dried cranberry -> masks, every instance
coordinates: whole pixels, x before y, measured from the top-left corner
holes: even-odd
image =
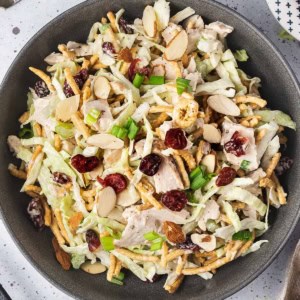
[[[237,174],[235,170],[233,168],[229,167],[224,167],[220,172],[216,180],[216,185],[219,186],[224,186],[230,184],[235,178]]]
[[[82,69],[77,73],[78,74],[74,76],[76,77],[77,76],[81,78],[83,82],[83,84],[84,84],[86,80],[87,80],[89,76],[88,71],[87,69]]]
[[[230,153],[238,157],[245,155],[245,151],[246,145],[248,141],[248,138],[244,137],[237,131],[235,131],[231,138],[224,146],[226,152],[229,153]]]
[[[144,75],[148,77],[149,77],[149,76],[151,72],[150,68],[146,66],[146,67],[139,68],[138,71],[139,74]]]
[[[39,98],[43,98],[50,94],[50,92],[45,82],[41,80],[36,82],[34,88],[35,92]]]
[[[283,174],[291,168],[293,164],[293,159],[290,158],[286,156],[282,156],[275,170],[276,174],[279,176],[283,175]]]
[[[128,26],[128,23],[123,17],[122,15],[119,19],[119,25],[124,33],[128,34],[132,34],[134,33],[133,29]]]
[[[153,153],[151,153],[143,158],[141,161],[139,168],[141,172],[148,176],[152,176],[156,174],[158,171],[162,161],[162,159],[160,155]]]
[[[76,154],[78,155],[73,156],[71,160],[71,163],[74,168],[80,173],[84,173],[89,172],[96,168],[99,164],[99,160],[96,156],[86,157],[80,154]]]
[[[178,190],[172,190],[162,195],[161,200],[164,205],[168,208],[173,211],[181,211],[185,206],[188,201],[188,199],[185,192]]]
[[[90,229],[86,231],[86,241],[88,244],[89,251],[92,252],[96,251],[100,246],[100,240],[98,234],[94,230]]]
[[[110,42],[104,42],[102,45],[103,52],[111,56],[114,56],[112,55],[116,54],[115,48],[114,47],[112,43]]]
[[[73,77],[76,83],[81,90],[85,82],[88,78],[89,75],[87,69],[82,69],[74,76]],[[75,95],[70,85],[65,80],[63,90],[67,98],[68,98]]]
[[[53,172],[53,181],[60,184],[65,184],[71,182],[71,178],[67,175],[63,173],[57,172]]]
[[[66,80],[64,83],[64,85],[63,90],[66,97],[68,98],[74,96],[74,93],[71,87],[67,82]]]
[[[40,199],[38,198],[33,198],[29,203],[27,208],[27,212],[30,218],[34,225],[39,231],[43,229],[45,225],[44,222],[44,209]]]
[[[167,131],[165,139],[165,145],[170,148],[177,149],[177,150],[184,149],[187,145],[187,140],[185,134],[183,130],[179,128],[172,128]]]
[[[140,62],[140,59],[133,59],[129,67],[128,72],[128,77],[130,81],[133,81],[134,78],[137,73],[141,74],[142,75],[149,76],[151,71],[149,67],[141,67],[143,68],[138,67],[138,63]]]
[[[195,252],[200,250],[199,246],[193,243],[190,236],[186,236],[186,238],[185,242],[177,244],[177,248],[182,249],[187,249],[191,250]]]
[[[112,174],[108,175],[103,179],[98,176],[97,179],[104,187],[109,186],[113,188],[116,193],[119,193],[123,191],[127,187],[127,183],[126,179],[124,175],[117,173]]]

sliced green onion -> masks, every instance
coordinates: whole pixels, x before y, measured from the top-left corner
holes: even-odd
[[[189,175],[190,180],[192,180],[201,174],[203,175],[203,171],[201,167],[199,166],[197,166]]]
[[[115,284],[123,286],[121,285],[125,284],[121,281],[113,277],[110,282]]]
[[[198,201],[194,195],[195,194],[191,191],[187,191],[186,194],[187,194],[188,202],[193,203],[198,203]]]
[[[210,180],[218,174],[215,173],[210,173],[206,175],[206,177],[208,180],[209,181]]]
[[[110,236],[106,236],[101,238],[100,237],[101,244],[103,248],[105,251],[109,251],[114,250],[115,246],[114,248],[114,238]]]
[[[91,109],[90,111],[85,118],[85,123],[89,125],[92,125],[96,123],[101,114],[101,111],[100,111],[96,109]]]
[[[188,88],[190,80],[189,80],[182,78],[177,78],[176,81],[177,93],[180,95]]]
[[[128,134],[128,130],[125,128],[123,128],[121,127],[118,132],[117,135],[117,137],[121,139],[125,139],[126,138]]]
[[[114,125],[111,131],[111,134],[115,136],[117,136],[119,131],[121,128],[120,126]]]
[[[157,233],[153,231],[151,232],[146,233],[142,236],[144,236],[145,240],[152,241],[156,239],[161,238],[161,236]]]
[[[104,226],[104,227],[114,239],[119,239],[121,238],[121,234],[120,232],[116,232],[111,228],[107,226]]]
[[[129,118],[128,119],[124,127],[124,128],[129,129],[132,123],[135,122],[131,117]]]
[[[151,244],[150,250],[152,251],[156,251],[161,249],[162,248],[163,240],[162,238],[156,240],[158,240],[158,241]]]
[[[247,171],[250,164],[250,161],[246,160],[243,160],[241,163],[240,168],[243,170]]]
[[[137,72],[134,78],[133,83],[133,84],[136,88],[140,88],[140,87],[142,84],[144,80],[145,77],[146,76],[138,73]]]
[[[134,121],[133,121],[130,126],[128,136],[129,139],[132,140],[135,138],[140,129],[136,124]]]
[[[149,81],[147,83],[150,85],[161,85],[165,83],[165,77],[163,76],[150,76]]]
[[[34,135],[33,131],[30,124],[23,126],[23,128],[21,128],[18,134],[19,138],[24,139],[28,139],[33,137]]]
[[[118,276],[114,276],[115,279],[122,281],[124,280],[125,274],[122,272],[120,272]]]
[[[70,138],[74,136],[74,127],[72,123],[70,123],[58,122],[58,124],[55,128],[55,132],[61,136],[62,138],[66,139]]]
[[[232,239],[233,240],[237,240],[248,241],[252,239],[252,233],[248,230],[244,230],[237,232],[233,234]]]
[[[203,177],[203,175],[201,174],[198,176],[194,179],[193,179],[190,187],[192,190],[196,190],[201,188],[208,182],[207,178]]]

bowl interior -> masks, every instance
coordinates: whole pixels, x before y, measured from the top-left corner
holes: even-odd
[[[25,47],[20,53],[9,71],[1,87],[0,94],[3,115],[0,121],[0,136],[1,142],[0,187],[1,193],[0,202],[4,218],[16,242],[28,259],[52,282],[76,297],[87,299],[130,299],[134,297],[148,299],[166,299],[170,297],[162,288],[164,279],[154,284],[143,283],[129,273],[126,277],[126,285],[121,287],[107,283],[105,275],[93,276],[79,270],[63,271],[60,266],[55,260],[51,244],[51,235],[49,231],[37,233],[26,216],[26,205],[29,199],[26,195],[18,193],[23,183],[7,174],[7,164],[12,161],[12,157],[6,145],[7,135],[16,133],[18,129],[18,118],[26,108],[26,97],[28,86],[32,86],[36,79],[28,70],[29,65],[45,69],[44,57],[56,50],[58,44],[72,40],[81,42],[85,42],[91,25],[105,15],[108,10],[116,11],[122,7],[126,8],[126,17],[130,19],[141,17],[144,7],[151,1],[125,0],[120,1],[92,0],[81,4],[61,15],[41,30]],[[271,44],[254,28],[235,13],[220,5],[208,0],[188,0],[184,2],[179,0],[175,0],[171,2],[172,12],[190,6],[207,21],[213,21],[218,20],[227,23],[235,28],[234,33],[230,35],[228,42],[230,49],[247,49],[251,60],[240,65],[251,76],[259,76],[262,80],[262,96],[267,99],[270,107],[282,110],[290,114],[299,125],[300,114],[298,101],[300,96],[299,88],[289,68]],[[192,277],[186,278],[184,284],[172,299],[190,298],[220,299],[230,295],[250,282],[269,264],[282,247],[295,225],[298,218],[300,205],[297,184],[299,180],[299,165],[296,163],[283,182],[285,187],[289,194],[288,205],[272,213],[270,230],[262,237],[270,242],[264,245],[260,251],[235,261],[219,269],[216,276],[211,280],[206,281],[198,277]],[[292,157],[296,157],[295,153],[299,152],[299,142],[298,133],[290,132],[288,154]]]

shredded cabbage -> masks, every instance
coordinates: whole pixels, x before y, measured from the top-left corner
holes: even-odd
[[[248,250],[244,253],[241,255],[244,256],[248,254],[256,251],[259,250],[264,243],[268,243],[270,241],[266,240],[261,240],[259,241],[258,241],[252,244]]]
[[[236,68],[233,61],[225,61],[224,64],[225,69],[226,69],[229,74],[231,80],[234,84],[236,89],[239,94],[243,95],[247,93],[247,89],[242,83]]]
[[[241,227],[241,223],[239,217],[236,212],[235,212],[230,204],[224,201],[222,201],[222,206],[225,213],[231,222],[236,232],[240,231]]]
[[[251,193],[239,187],[234,187],[223,195],[225,200],[230,201],[239,201],[243,202],[256,209],[261,216],[264,216],[266,212],[267,208],[267,206],[258,198]]]
[[[25,139],[21,139],[21,143],[22,145],[27,147],[30,146],[39,145],[43,145],[45,143],[46,139],[47,138],[39,137],[31,137],[33,138]]]
[[[274,155],[278,152],[280,148],[279,137],[276,135],[271,141],[268,145],[268,146],[262,158],[261,165],[263,169],[266,169],[268,166],[270,161]]]
[[[71,255],[71,259],[72,267],[75,269],[79,269],[81,265],[85,262],[85,255],[83,254],[73,254]]]
[[[82,212],[84,216],[87,216],[88,214],[88,212],[85,206],[85,202],[82,197],[80,193],[80,188],[78,184],[74,178],[73,178],[72,182],[73,188],[73,197],[75,201],[73,207],[75,211]]]
[[[21,189],[21,193],[22,192],[24,191],[26,186],[33,184],[37,179],[42,165],[44,153],[40,153],[36,158],[32,167],[27,175],[27,178]]]
[[[248,218],[241,220],[241,229],[239,230],[245,230],[247,229],[251,231],[254,229],[263,230],[265,229],[265,223],[254,219]],[[217,237],[219,237],[225,240],[226,241],[230,240],[235,231],[233,224],[228,226],[217,228],[214,234]]]
[[[220,79],[213,82],[206,82],[198,86],[196,90],[196,95],[208,95],[206,94],[215,95],[223,95],[230,98],[235,96],[235,87],[233,83],[231,81],[223,79]]]
[[[138,34],[132,34],[118,33],[117,36],[118,39],[122,48],[127,48],[131,49],[134,43],[136,38],[137,38]]]
[[[145,115],[146,117],[150,109],[150,105],[149,104],[145,102],[138,106],[137,108],[131,117],[134,121],[138,123],[139,122],[144,118]]]
[[[237,50],[234,55],[235,58],[240,62],[246,62],[249,58],[249,57],[245,49],[240,49],[242,50]]]
[[[58,171],[59,172],[64,173],[72,178],[76,178],[76,176],[72,169],[69,166],[64,160],[64,159],[60,154],[60,153],[56,151],[54,147],[47,141],[44,144],[43,151],[47,156],[49,163],[50,161],[52,171],[54,172]]]
[[[269,122],[273,121],[277,123],[279,125],[290,128],[294,130],[296,130],[296,123],[293,121],[292,120],[290,116],[286,114],[281,111],[277,110],[259,110],[254,112],[256,113],[254,114],[261,116],[263,122]]]
[[[144,117],[144,122],[147,134],[146,136],[145,143],[143,151],[143,157],[151,153],[152,151],[153,138],[154,138],[150,122],[149,122],[145,116]]]
[[[124,225],[114,220],[107,218],[100,217],[94,213],[92,212],[86,216],[80,225],[78,231],[77,229],[77,233],[83,233],[87,231],[87,230],[95,227],[99,225],[100,224],[104,226],[110,227],[111,229],[119,231],[123,231],[125,227]]]

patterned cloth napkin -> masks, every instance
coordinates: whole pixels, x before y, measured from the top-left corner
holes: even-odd
[[[289,266],[287,275],[288,275],[287,285],[286,288],[284,300],[300,300],[300,240],[297,245],[293,256]]]

